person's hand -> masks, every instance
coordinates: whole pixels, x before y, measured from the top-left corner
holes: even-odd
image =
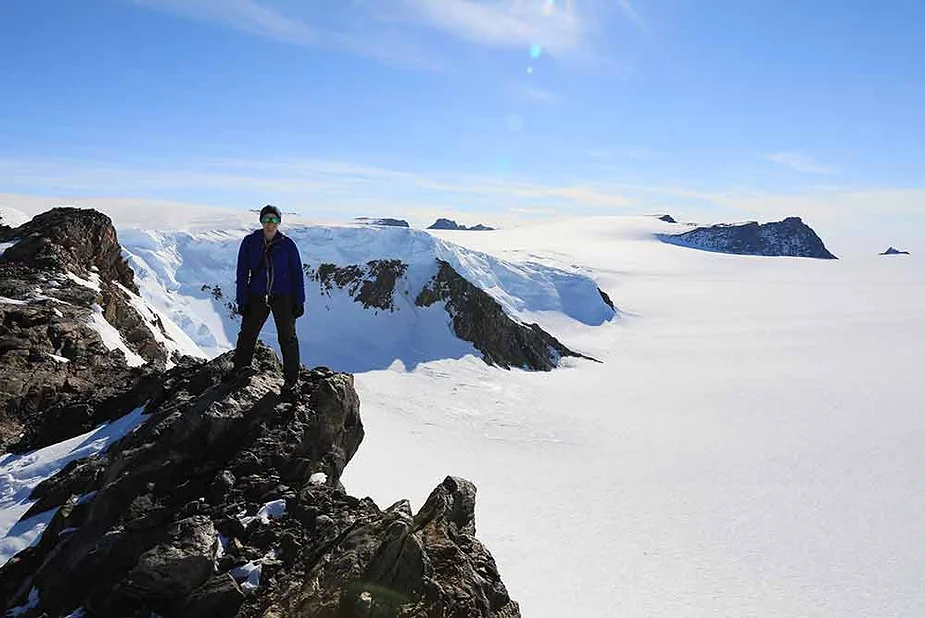
[[[298,318],[304,315],[304,304],[297,304],[294,310],[294,314],[295,318]]]

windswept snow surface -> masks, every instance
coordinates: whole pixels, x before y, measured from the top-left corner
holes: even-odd
[[[509,261],[531,261],[592,276],[622,310],[623,319],[592,327],[551,312],[542,313],[545,327],[603,364],[566,359],[564,368],[548,373],[497,370],[472,359],[426,363],[409,373],[397,367],[356,376],[367,437],[342,478],[349,492],[387,504],[408,495],[417,509],[446,473],[470,478],[478,487],[477,533],[496,559],[507,587],[527,616],[668,616],[925,616],[925,415],[921,360],[925,354],[925,267],[918,256],[889,263],[875,256],[834,260],[719,255],[661,243],[653,235],[674,228],[651,217],[602,217],[468,235],[437,233]]]
[[[311,290],[307,318],[299,321],[304,362],[363,371],[355,376],[367,437],[342,478],[349,492],[387,505],[406,495],[417,509],[447,473],[470,478],[478,487],[477,533],[494,555],[507,587],[527,617],[925,616],[925,448],[925,399],[919,367],[925,352],[925,270],[920,253],[899,261],[839,252],[839,261],[728,255],[698,251],[659,242],[654,235],[679,230],[652,217],[600,217],[518,227],[480,234],[389,229],[354,232],[350,226],[282,227],[297,238],[305,262],[362,263],[369,259],[399,258],[412,264],[407,286],[427,279],[435,257],[442,257],[487,288],[519,319],[538,322],[570,347],[604,362],[563,359],[558,370],[546,373],[495,369],[453,345],[445,321],[410,321],[399,343],[382,343],[398,331],[394,316],[364,310],[343,295],[319,301]],[[211,355],[229,349],[239,326],[202,285],[218,285],[232,301],[235,253],[246,226],[225,231],[150,232],[118,228],[145,299],[175,322]],[[594,313],[595,282],[620,309],[620,320]],[[271,319],[262,337],[275,344]]]
[[[104,424],[89,432],[47,447],[21,455],[7,454],[0,457],[0,567],[15,554],[38,540],[57,509],[50,510],[24,521],[19,521],[20,517],[28,511],[34,501],[29,499],[31,492],[39,483],[55,474],[72,461],[94,455],[105,450],[112,444],[138,427],[145,419],[142,406],[132,412],[114,421]]]
[[[0,224],[15,228],[30,220],[31,216],[17,209],[11,207],[0,205]]]
[[[550,311],[582,324],[598,325],[614,317],[612,311],[603,302],[593,281],[585,275],[535,262],[513,263],[460,247],[422,231],[403,228],[373,228],[359,224],[292,227],[283,231],[298,244],[303,262],[315,271],[324,262],[339,266],[364,265],[371,260],[399,259],[408,265],[408,272],[395,286],[394,311],[365,309],[343,290],[324,291],[318,281],[306,280],[307,316],[297,322],[303,364],[356,372],[386,368],[396,361],[409,368],[426,361],[480,355],[471,344],[456,338],[442,302],[423,309],[413,303],[420,290],[438,271],[437,258],[447,261],[463,276],[493,296],[514,318]],[[249,230],[198,232],[158,232],[135,229],[119,230],[119,237],[144,299],[178,325],[210,357],[233,348],[240,324],[227,305],[235,300],[235,270],[240,241]],[[269,319],[262,339],[277,348],[275,324]]]

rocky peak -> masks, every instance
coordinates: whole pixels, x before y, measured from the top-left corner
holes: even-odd
[[[491,555],[475,537],[475,486],[463,479],[447,476],[416,515],[404,499],[383,510],[370,499],[348,496],[338,479],[365,435],[352,376],[323,369],[301,370],[301,389],[294,401],[280,399],[281,367],[271,350],[259,344],[255,357],[256,373],[226,384],[219,380],[231,363],[231,352],[206,363],[194,363],[167,371],[145,405],[141,425],[101,454],[74,462],[35,488],[32,498],[38,500],[27,516],[57,508],[41,539],[0,567],[0,597],[22,617],[65,616],[81,607],[88,615],[110,618],[161,616],[169,617],[367,616],[518,618],[518,604],[510,599]]]
[[[113,404],[144,381],[151,371],[145,364],[162,368],[178,359],[164,347],[168,338],[158,315],[149,309],[137,294],[133,272],[123,259],[116,232],[108,216],[95,211],[72,208],[56,208],[5,232],[7,246],[0,255],[0,448],[6,449],[18,441],[20,448],[33,448],[42,444],[34,436],[45,433],[47,424],[65,433],[110,419]]]
[[[813,229],[807,225],[798,217],[788,217],[782,221],[763,224],[752,222],[741,224],[724,224],[697,228],[681,234],[659,235],[660,239],[671,244],[711,251],[734,254],[747,255],[806,257],[824,259],[838,259],[829,252]]]
[[[381,218],[357,217],[355,221],[369,225],[392,227],[399,227],[408,228],[410,227],[407,221],[402,219],[392,218],[387,217]]]
[[[351,265],[340,267],[332,263],[321,263],[316,270],[308,266],[303,267],[309,279],[320,282],[323,293],[330,293],[334,288],[345,289],[351,297],[365,308],[371,307],[382,310],[395,311],[394,296],[396,282],[407,273],[408,265],[399,260],[372,260],[363,265]]]
[[[406,304],[395,300],[407,294],[417,307],[429,307],[438,302],[444,302],[449,324],[458,338],[471,343],[481,352],[484,362],[506,368],[515,367],[536,370],[548,371],[556,367],[559,359],[566,356],[589,358],[571,350],[536,324],[525,325],[508,316],[500,304],[484,291],[464,278],[447,261],[437,259],[438,271],[422,288],[411,289],[406,278],[409,267],[407,263],[394,260],[373,260],[366,263],[341,266],[326,262],[315,268],[309,265],[303,266],[308,279],[319,282],[321,294],[330,295],[337,289],[345,292],[357,303],[368,309],[379,311],[398,312],[409,309]],[[599,290],[602,301],[615,310],[613,304],[604,292]]]
[[[105,282],[117,282],[137,294],[138,290],[134,280],[134,274],[122,256],[115,229],[109,217],[95,210],[63,207],[53,209],[37,215],[31,220],[6,233],[9,237],[18,238],[18,242],[0,256],[0,261],[21,263],[34,268],[51,271],[69,271],[88,279],[93,271]]]
[[[454,331],[458,337],[473,344],[483,355],[485,362],[505,368],[515,367],[547,371],[556,367],[560,358],[568,356],[592,359],[569,349],[535,323],[527,325],[515,321],[506,314],[500,304],[485,292],[464,278],[446,261],[438,259],[439,271],[421,291],[415,300],[415,305],[426,307],[442,300],[451,319]]]
[[[891,246],[886,250],[879,255],[909,255],[909,252],[907,251],[895,249],[895,248]]]
[[[494,228],[480,224],[470,227],[458,224],[453,220],[445,218],[439,218],[431,225],[426,229],[445,230],[472,231],[493,231]]]

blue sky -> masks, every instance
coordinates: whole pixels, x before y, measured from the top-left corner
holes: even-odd
[[[890,224],[898,230],[925,230],[925,67],[925,3],[916,1],[598,0],[159,0],[4,0],[0,7],[0,194],[19,195],[144,198],[243,207],[271,201],[299,210],[346,216],[453,212],[499,214],[674,212],[689,218],[766,219],[791,214],[847,229]]]

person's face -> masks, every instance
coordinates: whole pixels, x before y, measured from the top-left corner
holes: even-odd
[[[262,217],[261,220],[264,232],[269,235],[272,235],[276,233],[280,221],[279,218],[271,214],[267,214]]]

